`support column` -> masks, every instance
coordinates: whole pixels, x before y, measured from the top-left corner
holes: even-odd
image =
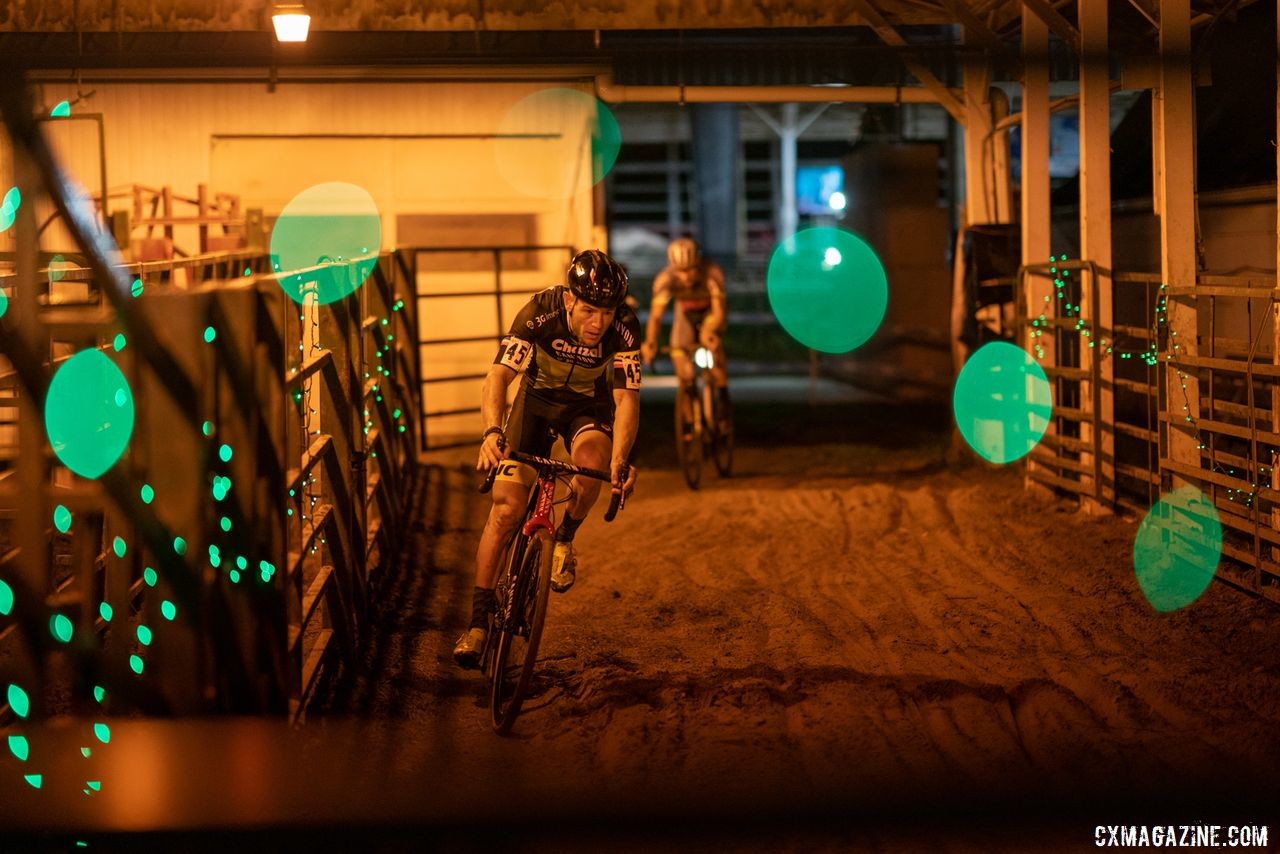
[[[1097,265],[1096,275],[1081,271],[1081,314],[1089,320],[1090,336],[1080,340],[1080,366],[1087,371],[1097,370],[1097,382],[1088,380],[1081,383],[1082,408],[1092,413],[1092,420],[1082,425],[1081,438],[1091,449],[1082,454],[1082,460],[1089,468],[1095,489],[1083,502],[1089,512],[1107,512],[1114,501],[1113,359],[1105,357],[1106,346],[1113,340],[1110,157],[1108,31],[1107,0],[1079,0],[1080,56],[1080,257]]]
[[[965,226],[995,222],[995,210],[992,180],[991,155],[992,150],[991,137],[992,126],[990,101],[990,69],[986,58],[979,55],[965,59],[963,74],[965,98],[964,107],[965,117],[963,139],[965,162]]]
[[[1041,19],[1024,6],[1022,14],[1023,83],[1021,121],[1021,254],[1024,264],[1047,263],[1051,251],[1051,217],[1049,167],[1049,29]],[[1055,292],[1051,277],[1040,274],[1028,274],[1023,280],[1021,297],[1028,320],[1055,314],[1047,310]],[[1057,365],[1057,356],[1053,330],[1034,338],[1035,327],[1026,327],[1023,342],[1025,349],[1044,365]],[[1029,473],[1038,464],[1029,461]],[[1048,432],[1056,432],[1051,419]]]
[[[698,201],[696,217],[698,228],[697,235],[703,251],[714,260],[731,268],[736,265],[737,241],[737,176],[740,154],[737,104],[698,104],[691,107],[693,155]]]
[[[765,108],[749,105],[758,117],[774,131],[778,138],[778,146],[780,167],[777,177],[780,188],[780,197],[775,214],[777,225],[776,242],[782,242],[793,236],[798,228],[798,215],[796,193],[797,149],[798,138],[827,108],[830,104],[819,104],[804,117],[799,117],[799,104],[790,102],[782,104],[780,118],[776,119]]]
[[[1273,361],[1280,365],[1280,302],[1273,302],[1273,326],[1274,330],[1273,349]],[[1272,431],[1280,431],[1280,387],[1273,386],[1271,403],[1272,409]],[[1280,473],[1276,472],[1280,465],[1280,456],[1273,454],[1271,461],[1272,470],[1270,484],[1273,489],[1280,488]],[[1280,1],[1277,5],[1277,83],[1280,84]],[[1277,200],[1277,260],[1280,264],[1280,196]],[[1274,509],[1272,513],[1271,522],[1273,529],[1280,530],[1280,509]],[[1280,133],[1280,88],[1278,91],[1276,110],[1276,133]],[[1272,547],[1271,552],[1272,560],[1280,559],[1280,549]],[[1280,170],[1280,147],[1277,147],[1277,166]]]
[[[1160,54],[1159,80],[1153,92],[1160,116],[1158,135],[1153,141],[1153,150],[1160,163],[1159,213],[1161,234],[1162,288],[1190,287],[1196,284],[1194,127],[1190,63],[1190,0],[1169,0],[1161,5],[1159,50]],[[1177,367],[1165,361],[1166,408],[1170,415],[1164,456],[1171,461],[1197,470],[1200,466],[1200,453],[1192,424],[1199,416],[1198,380],[1193,376],[1180,377]],[[1168,351],[1176,359],[1197,355],[1197,307],[1194,297],[1182,296],[1167,299]],[[1173,486],[1189,482],[1175,476]]]
[[[1005,224],[1014,222],[1010,161],[1009,135],[1006,130],[991,134],[988,141],[991,146],[992,182],[994,209],[993,213],[995,222]],[[1004,91],[998,88],[991,88],[990,93],[992,127],[1010,114],[1008,97]]]
[[[779,211],[779,227],[778,242],[780,243],[793,237],[798,227],[798,215],[796,191],[798,124],[798,103],[786,103],[781,106],[781,121],[778,128],[780,155],[782,193]]]
[[[668,142],[666,148],[667,223],[669,239],[674,239],[682,233],[682,207],[683,203],[682,190],[683,182],[680,168],[679,147],[678,142]]]
[[[51,588],[49,576],[49,543],[44,532],[52,515],[48,494],[49,467],[45,456],[43,389],[37,392],[25,386],[18,387],[18,457],[15,474],[22,499],[16,501],[16,545],[21,551],[16,566],[21,585],[15,587],[14,614],[47,631],[44,597]],[[39,317],[37,266],[39,245],[36,203],[42,192],[38,167],[21,141],[13,141],[14,180],[21,197],[14,224],[15,248],[15,272],[9,296],[11,307],[4,324],[13,331],[21,349],[43,373],[50,354],[49,336]],[[18,685],[29,695],[31,719],[46,717],[44,681],[48,662],[40,647],[14,645],[18,652],[9,666],[8,680]],[[5,85],[22,85],[6,76]]]

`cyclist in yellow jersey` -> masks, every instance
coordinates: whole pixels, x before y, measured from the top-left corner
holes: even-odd
[[[534,295],[512,322],[485,380],[481,406],[486,425],[476,470],[498,469],[492,491],[493,504],[478,548],[471,623],[454,648],[454,658],[461,667],[478,668],[487,635],[488,617],[494,606],[498,566],[505,544],[522,518],[534,473],[529,466],[506,459],[511,450],[547,457],[557,436],[562,439],[576,466],[611,471],[614,488],[629,494],[636,480],[635,469],[626,463],[638,430],[640,381],[639,320],[625,301],[628,277],[618,264],[601,250],[587,250],[574,257],[567,271],[567,285],[550,287]],[[574,535],[598,496],[602,482],[579,476],[573,480],[574,501],[568,505],[557,530],[551,584],[556,593],[568,590],[575,581],[576,561],[572,545]],[[500,421],[508,386],[519,374],[523,379],[504,426]]]
[[[659,330],[668,304],[674,302],[674,319],[670,339],[671,355],[678,378],[687,388],[693,384],[695,367],[692,359],[698,346],[706,348],[713,357],[713,377],[726,419],[729,413],[728,378],[722,338],[726,323],[725,279],[722,267],[701,256],[697,243],[690,238],[679,238],[668,246],[668,264],[655,278],[649,316],[640,355],[648,365],[657,354]],[[683,416],[688,426],[692,415],[686,412]]]

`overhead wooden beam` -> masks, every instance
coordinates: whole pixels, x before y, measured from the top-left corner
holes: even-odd
[[[907,69],[927,89],[934,94],[938,101],[959,124],[965,124],[965,111],[963,105],[943,82],[939,80],[923,63],[904,55],[902,59]],[[852,0],[852,5],[884,43],[897,47],[910,47],[909,43],[889,24],[869,0]]]
[[[999,36],[984,24],[968,6],[965,0],[943,0],[945,6],[964,27],[966,40],[985,47],[1000,57],[1007,65],[1011,62],[1016,66],[1017,56],[1010,51]]]
[[[1130,4],[1158,30],[1160,26],[1159,19],[1159,0],[1129,0]]]
[[[1078,53],[1080,52],[1081,38],[1079,30],[1063,17],[1048,0],[1023,0],[1025,7],[1038,17],[1055,33]]]

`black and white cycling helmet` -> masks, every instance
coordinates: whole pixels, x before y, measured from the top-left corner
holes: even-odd
[[[598,308],[615,309],[625,300],[628,290],[628,278],[621,266],[601,250],[592,249],[581,252],[574,257],[567,270],[567,283],[570,290],[575,296]]]

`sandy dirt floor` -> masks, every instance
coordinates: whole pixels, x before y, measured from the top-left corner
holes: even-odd
[[[1186,610],[1161,616],[1145,603],[1130,560],[1137,521],[1079,513],[1071,501],[1028,493],[1016,468],[943,464],[947,425],[939,412],[845,404],[818,407],[740,406],[741,442],[732,479],[705,472],[702,490],[690,492],[673,466],[668,407],[652,406],[645,416],[640,489],[617,522],[606,526],[596,513],[579,534],[579,584],[567,594],[552,597],[537,679],[511,739],[491,734],[480,676],[455,669],[449,652],[469,613],[473,553],[488,505],[459,454],[438,454],[421,482],[421,521],[404,564],[388,572],[363,668],[326,686],[312,720],[360,718],[396,746],[388,762],[406,767],[442,751],[481,775],[516,767],[553,806],[597,822],[583,845],[611,834],[599,811],[621,803],[723,836],[739,827],[738,847],[840,848],[855,843],[883,849],[965,850],[1092,847],[1094,825],[1156,818],[1165,823],[1246,821],[1276,827],[1280,812],[1258,787],[1280,770],[1280,610],[1218,582]],[[630,824],[641,849],[661,828]]]

